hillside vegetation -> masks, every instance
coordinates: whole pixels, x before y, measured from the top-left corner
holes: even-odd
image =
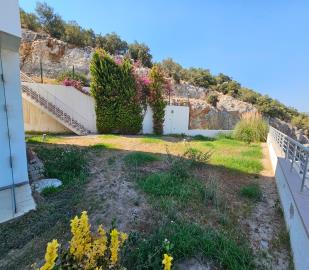
[[[89,46],[93,48],[101,48],[113,55],[122,55],[140,63],[146,67],[152,67],[153,64],[150,49],[146,44],[137,42],[130,44],[115,33],[108,33],[105,35],[97,34],[91,29],[83,29],[77,22],[73,21],[65,22],[59,14],[55,13],[54,9],[46,4],[38,2],[35,13],[28,13],[21,9],[20,11],[22,27],[31,30],[38,32],[44,31],[53,37],[69,43],[79,47],[84,47]],[[207,69],[191,67],[186,69],[169,57],[160,63],[158,63],[162,68],[167,76],[172,78],[177,83],[184,81],[196,86],[214,90],[226,95],[230,95],[238,99],[252,104],[266,117],[278,118],[286,122],[291,123],[296,127],[304,130],[306,135],[309,135],[309,118],[308,114],[298,112],[295,108],[289,107],[274,99],[266,95],[262,95],[251,89],[244,87],[238,82],[234,80],[229,76],[222,73],[214,75]],[[213,96],[208,101],[213,105],[215,105],[216,98]]]

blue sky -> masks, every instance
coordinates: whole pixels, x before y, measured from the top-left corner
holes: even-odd
[[[185,67],[193,66],[207,68],[214,74],[221,72],[231,76],[244,86],[277,99],[287,105],[295,107],[301,111],[309,112],[309,0],[303,0],[196,0],[96,0],[46,0],[49,5],[66,20],[75,20],[82,26],[86,28],[92,27],[96,33],[104,34],[113,31],[129,42],[137,41],[146,43],[150,48],[155,61],[159,61],[167,57],[171,57]],[[20,6],[27,11],[34,11],[36,0],[20,0]]]

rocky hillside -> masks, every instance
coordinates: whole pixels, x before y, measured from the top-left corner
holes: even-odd
[[[22,33],[22,40],[20,50],[20,60],[21,70],[31,76],[40,76],[40,64],[42,67],[44,77],[55,78],[62,72],[69,70],[74,66],[75,70],[89,75],[89,65],[92,53],[95,50],[91,47],[86,47],[80,48],[54,38],[44,33],[37,33],[23,28]],[[187,83],[182,83],[173,85],[173,96],[171,100],[172,104],[180,105],[189,103],[190,107],[190,129],[232,129],[241,117],[242,113],[256,110],[252,104],[241,101],[230,96],[216,92],[219,100],[216,107],[210,105],[206,100],[211,91],[202,87],[193,86]],[[308,139],[301,132],[285,122],[273,120],[274,125],[282,131],[304,143],[308,143]]]
[[[20,60],[21,70],[27,74],[39,76],[40,74],[40,63],[41,61],[44,76],[48,77],[55,78],[62,72],[72,69],[73,65],[77,71],[88,74],[89,70],[89,64],[93,50],[91,47],[79,48],[71,45],[67,43],[51,37],[47,34],[43,33],[37,33],[30,30],[22,29],[22,39],[20,49]]]

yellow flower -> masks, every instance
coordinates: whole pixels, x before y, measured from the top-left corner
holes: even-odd
[[[173,257],[169,256],[168,254],[164,254],[164,258],[162,262],[162,263],[164,266],[164,270],[169,270],[171,269]]]
[[[87,260],[85,264],[85,269],[92,269],[96,266],[96,262],[99,257],[103,257],[107,248],[107,240],[106,233],[101,224],[98,229],[98,238],[94,240],[89,251],[86,255],[87,256]]]
[[[121,232],[120,235],[121,240],[121,244],[122,246],[127,239],[128,239],[128,235],[125,233]]]
[[[57,241],[57,240],[53,239],[55,240],[53,240],[47,244],[47,247],[45,257],[45,264],[39,269],[42,270],[51,270],[55,266],[55,262],[58,256],[58,253],[57,255],[59,245]]]
[[[119,237],[119,231],[118,233],[117,229],[113,229],[110,234],[111,236],[110,250],[111,252],[111,264],[114,265],[117,263],[118,258],[119,244],[120,246]]]
[[[70,253],[79,261],[87,254],[89,253],[91,246],[91,238],[90,225],[88,220],[88,216],[86,211],[83,211],[80,218],[76,216],[75,218],[71,220],[71,226],[72,238],[70,242]]]

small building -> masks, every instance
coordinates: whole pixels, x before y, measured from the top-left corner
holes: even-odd
[[[35,208],[35,204],[33,200],[29,183],[27,165],[25,140],[23,120],[19,60],[19,49],[21,37],[21,31],[18,0],[0,0],[0,96],[0,191],[0,222],[6,221],[23,214]]]

